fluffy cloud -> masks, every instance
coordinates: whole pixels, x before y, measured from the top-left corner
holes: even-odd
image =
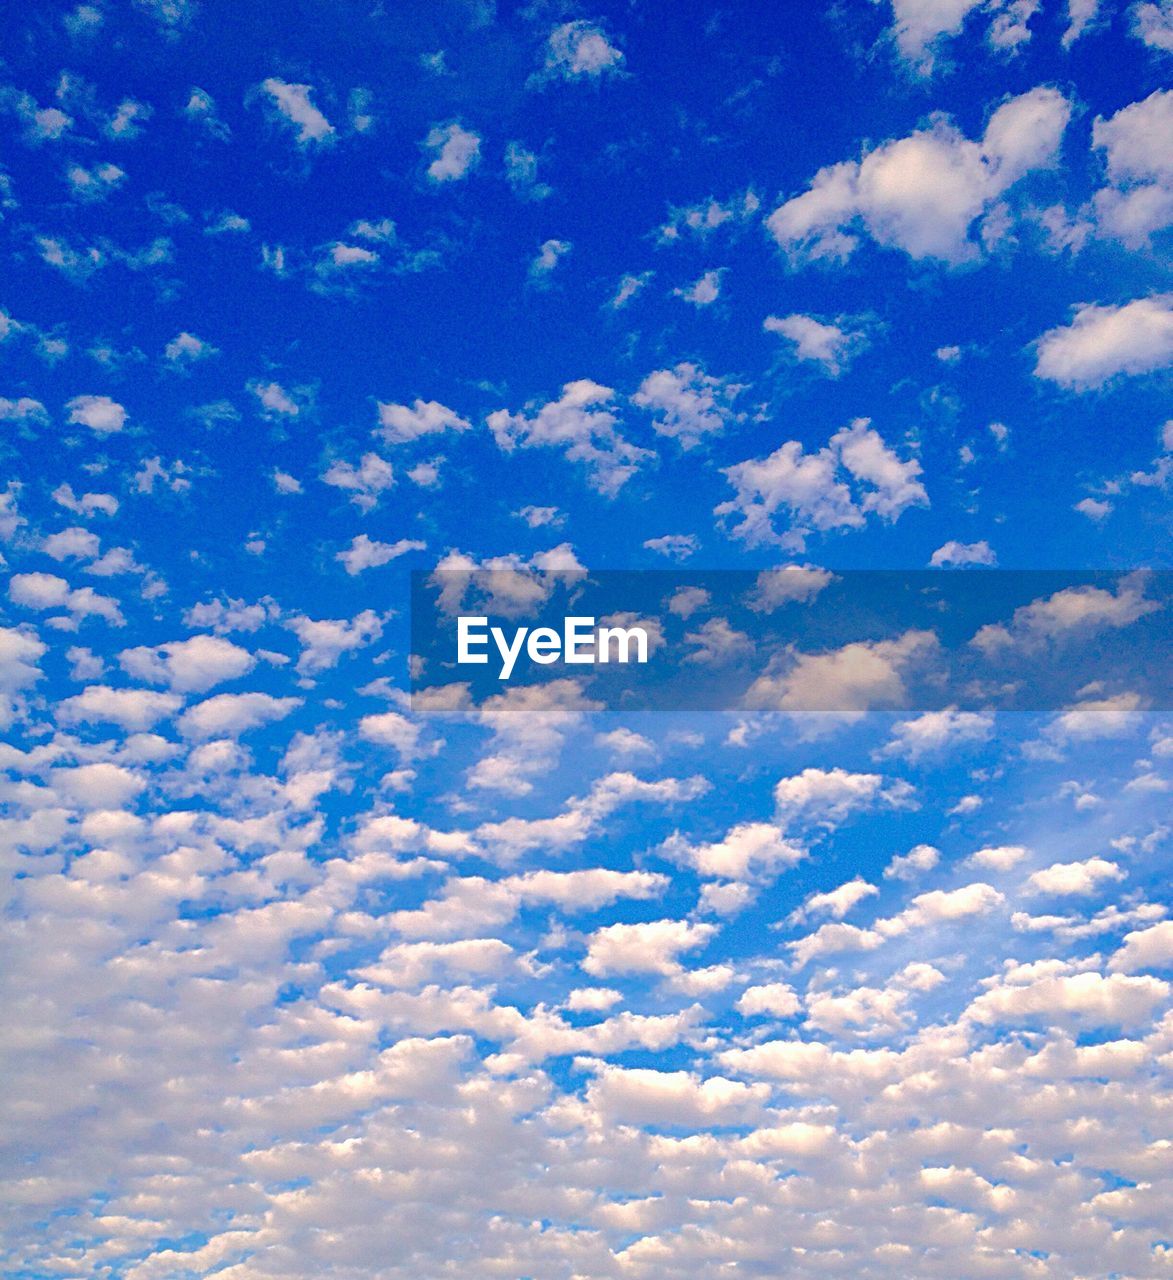
[[[589,940],[587,955],[582,964],[584,970],[597,978],[613,973],[671,975],[681,972],[680,954],[702,947],[717,933],[716,925],[666,919],[647,923],[610,925],[596,931]]]
[[[382,635],[384,619],[373,610],[367,608],[351,619],[312,619],[306,616],[293,617],[285,624],[297,637],[303,648],[295,669],[304,676],[316,675],[335,666],[343,654],[353,652],[374,642]]]
[[[69,411],[69,422],[86,426],[96,434],[101,436],[113,434],[121,431],[125,425],[128,415],[124,407],[106,395],[81,395],[70,400],[66,406]]]
[[[57,705],[56,716],[63,723],[111,723],[132,731],[141,731],[152,727],[160,720],[173,715],[182,705],[182,698],[174,694],[138,689],[117,689],[102,685],[89,685],[79,694],[63,700]]]
[[[411,406],[396,403],[378,402],[380,433],[387,442],[393,444],[408,443],[429,435],[440,434],[449,431],[462,432],[468,430],[471,424],[447,407],[435,401],[424,401],[417,398]]]
[[[597,79],[621,70],[624,54],[611,44],[602,27],[583,19],[561,23],[551,31],[547,41],[545,55],[545,76],[566,79]]]
[[[1167,52],[1173,52],[1173,3],[1169,0],[1157,0],[1136,4],[1131,11],[1134,33],[1151,48]]]
[[[748,1017],[759,1016],[767,1016],[777,1018],[788,1018],[794,1016],[801,1008],[801,1002],[795,991],[787,983],[772,983],[748,987],[738,999],[736,1006],[739,1012]]]
[[[674,290],[674,294],[698,308],[708,307],[719,299],[724,269],[713,269],[706,272],[690,285]]]
[[[756,875],[768,876],[794,865],[807,855],[802,847],[786,840],[778,827],[768,823],[746,822],[733,827],[719,842],[694,845],[675,835],[660,851],[672,860],[695,870],[698,875],[734,880]]]
[[[347,491],[351,494],[351,501],[364,512],[372,510],[378,503],[380,495],[394,485],[394,472],[390,462],[373,452],[365,453],[357,465],[340,460],[333,463],[321,477],[323,483]]]
[[[1115,973],[1106,976],[1096,972],[1072,973],[1037,971],[1030,966],[1013,967],[972,1003],[967,1012],[969,1017],[980,1023],[1018,1025],[1038,1023],[1041,1019],[1053,1025],[1056,1021],[1090,1027],[1134,1025],[1143,1021],[1169,996],[1168,983],[1149,976],[1133,977]]]
[[[988,624],[979,629],[971,642],[990,657],[1011,646],[1030,648],[1075,637],[1082,638],[1099,630],[1124,628],[1159,609],[1159,604],[1145,596],[1145,574],[1136,572],[1118,580],[1114,591],[1107,587],[1088,585],[1064,588],[1049,596],[1017,608],[1008,624]]]
[[[708,435],[722,432],[728,422],[738,420],[730,405],[743,388],[707,374],[694,364],[683,362],[674,368],[655,371],[646,377],[632,398],[631,402],[653,414],[653,428],[657,434],[676,439],[684,449],[693,447]]]
[[[931,567],[938,568],[974,565],[993,567],[996,563],[996,556],[987,541],[983,540],[968,545],[955,540],[949,540],[933,552],[929,562]]]
[[[1117,305],[1079,304],[1070,325],[1050,329],[1038,339],[1035,376],[1078,391],[1101,387],[1114,378],[1126,375],[1137,376],[1167,367],[1173,360],[1173,294],[1162,294]]]
[[[1095,209],[1101,233],[1113,236],[1132,249],[1147,245],[1153,235],[1173,222],[1173,90],[1155,92],[1145,99],[1121,109],[1109,118],[1098,118],[1093,125],[1093,146],[1104,151],[1110,184],[1095,195]]]
[[[157,684],[166,684],[174,691],[183,693],[204,692],[217,684],[236,679],[252,670],[257,660],[251,652],[220,636],[198,635],[184,641],[175,641],[152,647],[142,646],[125,650],[119,654],[119,662],[126,673],[134,678]]]
[[[427,135],[424,145],[433,155],[427,169],[428,176],[433,182],[442,183],[461,179],[479,162],[481,142],[479,135],[465,129],[459,123],[453,122],[446,125],[433,127]]]
[[[538,287],[545,287],[549,282],[549,278],[561,260],[572,252],[573,247],[570,242],[553,238],[543,242],[529,266],[529,282]]]
[[[1132,973],[1142,969],[1167,969],[1173,967],[1173,921],[1163,921],[1145,929],[1131,931],[1125,935],[1122,946],[1112,955],[1109,966],[1113,972]]]
[[[821,365],[830,376],[839,376],[867,342],[862,333],[848,331],[835,324],[829,324],[807,315],[793,314],[784,317],[770,316],[763,322],[763,328],[768,332],[776,333],[792,344],[795,357],[801,361],[810,361]]]
[[[894,726],[891,741],[876,754],[882,757],[897,757],[915,761],[928,754],[942,751],[959,744],[983,742],[989,739],[993,731],[994,719],[989,714],[959,710],[955,705],[936,711],[926,712],[915,718],[900,722]]]
[[[800,441],[787,441],[766,458],[747,460],[722,470],[736,491],[736,497],[714,508],[718,517],[736,516],[732,535],[753,545],[773,545],[801,549],[812,532],[862,528],[870,514],[892,522],[911,506],[928,506],[928,497],[920,479],[922,468],[916,459],[901,460],[864,418],[834,433],[826,447],[808,454]],[[775,523],[782,516],[787,524],[780,530]]]
[[[252,692],[239,694],[219,694],[196,704],[183,713],[178,722],[179,728],[185,737],[201,740],[224,737],[236,737],[255,728],[283,719],[302,704],[302,699],[293,697],[277,697],[262,693]]]
[[[382,566],[407,553],[426,549],[426,543],[417,540],[401,539],[392,544],[370,539],[366,534],[356,535],[349,547],[337,553],[335,559],[341,563],[349,575],[354,576],[370,568]]]
[[[555,448],[564,452],[568,460],[586,464],[593,488],[608,496],[614,496],[633,475],[642,463],[653,458],[653,454],[628,442],[616,430],[619,419],[613,408],[615,391],[585,378],[565,384],[560,399],[534,407],[529,414],[513,414],[503,408],[488,414],[487,423],[499,448],[506,452],[519,448]]]
[[[792,716],[811,717],[812,732],[821,722],[815,717],[832,718],[828,723],[854,720],[874,707],[899,707],[906,701],[906,678],[938,651],[935,635],[924,631],[908,631],[896,639],[871,642],[854,642],[824,653],[790,652],[771,664],[771,670],[754,680],[744,698],[749,708],[779,711]],[[916,729],[909,729],[910,740],[916,735]]]
[[[819,170],[808,191],[783,203],[769,217],[766,224],[779,245],[798,260],[848,257],[859,244],[859,225],[881,246],[900,249],[916,260],[932,259],[955,265],[978,258],[981,249],[971,237],[971,228],[1017,182],[1030,172],[1054,165],[1072,107],[1054,88],[1037,88],[1005,102],[991,115],[981,142],[969,141],[947,117],[938,117],[930,127],[876,148],[859,161],[845,161]]]
[[[887,781],[879,774],[854,773],[837,766],[830,770],[808,767],[797,774],[780,780],[774,788],[774,798],[780,817],[785,821],[813,822],[828,826],[838,825],[854,811],[868,808],[874,805],[898,806],[908,804],[912,794],[912,787],[904,780]]]
[[[1095,857],[1081,862],[1055,863],[1028,876],[1027,886],[1036,893],[1054,895],[1087,895],[1095,892],[1103,882],[1123,879],[1124,874],[1116,864],[1103,858]]]
[[[311,100],[312,85],[288,83],[276,77],[269,77],[262,82],[261,88],[269,97],[278,114],[291,126],[297,130],[297,141],[304,146],[312,144],[321,145],[334,135],[335,129]]]

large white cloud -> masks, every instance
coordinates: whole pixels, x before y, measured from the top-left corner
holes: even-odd
[[[1071,324],[1050,329],[1038,339],[1035,376],[1078,391],[1099,388],[1118,376],[1140,375],[1168,367],[1173,361],[1173,294],[1160,294],[1117,305],[1084,303],[1077,306]]]
[[[774,544],[801,549],[812,532],[862,528],[870,514],[894,522],[908,507],[928,505],[928,496],[921,481],[922,467],[915,458],[902,459],[863,418],[836,432],[824,448],[809,454],[798,440],[787,441],[766,457],[747,460],[722,470],[736,490],[736,497],[715,507],[717,516],[737,518],[731,533],[753,545]],[[781,530],[776,525],[778,518],[787,521]]]
[[[968,140],[947,117],[937,117],[930,127],[872,149],[859,161],[846,161],[820,169],[807,191],[783,203],[767,218],[767,227],[780,246],[798,260],[847,258],[857,247],[861,228],[882,246],[900,249],[916,260],[932,259],[955,265],[977,259],[982,251],[971,229],[1014,184],[1031,172],[1054,165],[1072,108],[1055,88],[1041,87],[1004,102],[991,116],[981,141]]]

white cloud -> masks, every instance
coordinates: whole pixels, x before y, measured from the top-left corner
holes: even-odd
[[[618,310],[624,307],[639,293],[643,290],[653,277],[654,272],[646,271],[639,274],[627,274],[623,276],[615,294],[607,305],[614,310]]]
[[[279,384],[275,382],[265,383],[256,381],[248,383],[248,390],[257,398],[262,412],[267,419],[275,420],[300,416],[303,406]]]
[[[707,374],[695,364],[683,362],[671,369],[662,369],[649,374],[632,397],[632,402],[653,415],[653,428],[657,434],[676,439],[686,449],[697,445],[705,436],[722,432],[727,424],[741,418],[732,411],[732,402],[744,387]]]
[[[335,134],[334,128],[319,109],[313,104],[310,97],[314,87],[309,85],[288,83],[276,77],[269,77],[262,82],[261,87],[269,96],[273,104],[282,117],[297,130],[297,141],[302,145],[323,144]]]
[[[700,1081],[688,1072],[622,1067],[601,1061],[591,1065],[597,1076],[587,1089],[588,1102],[611,1123],[674,1127],[681,1124],[696,1128],[742,1123],[765,1103],[769,1095],[769,1087],[761,1084],[748,1085],[716,1075]]]
[[[769,217],[766,224],[780,246],[799,260],[848,257],[859,244],[859,224],[882,246],[900,249],[916,260],[935,259],[952,265],[976,259],[981,251],[970,235],[972,226],[1025,174],[1054,165],[1072,107],[1057,90],[1041,87],[1004,102],[991,116],[981,143],[969,140],[944,116],[936,118],[931,127],[879,146],[858,162],[846,161],[819,170],[807,191],[783,203]]]
[[[31,627],[16,627],[0,627],[0,693],[7,697],[37,682],[42,676],[38,663],[48,648],[39,638]]]
[[[428,166],[427,172],[430,179],[437,183],[460,180],[480,161],[481,138],[476,133],[466,130],[458,123],[453,122],[446,125],[432,127],[423,144],[434,156]]]
[[[862,901],[879,893],[878,888],[858,876],[832,890],[810,895],[798,910],[794,912],[791,918],[796,921],[804,919],[813,914],[827,914],[837,920],[843,919],[846,914]]]
[[[99,555],[100,541],[97,535],[84,528],[72,527],[60,531],[45,538],[42,544],[42,550],[53,559],[60,561],[68,559],[94,559]]]
[[[487,423],[499,448],[507,452],[517,448],[551,447],[561,449],[570,461],[581,462],[587,466],[592,486],[601,493],[612,497],[633,476],[641,463],[654,457],[652,453],[631,444],[616,432],[618,417],[612,407],[616,396],[614,390],[587,379],[581,379],[565,384],[560,398],[533,408],[530,414],[513,414],[503,409],[488,414]]]
[[[911,506],[928,506],[928,497],[920,480],[923,468],[914,458],[903,462],[864,418],[833,434],[827,446],[814,453],[806,453],[801,441],[787,441],[766,458],[747,460],[722,470],[737,492],[736,497],[714,508],[718,516],[738,516],[731,535],[754,545],[778,545],[801,549],[811,532],[863,527],[870,513],[892,522]],[[784,532],[774,525],[779,516],[788,520]]]
[[[182,705],[183,699],[177,695],[142,689],[117,689],[102,685],[89,685],[81,693],[61,701],[56,707],[56,717],[63,723],[113,723],[129,731],[141,731],[152,727],[160,720],[173,715]]]
[[[1152,235],[1173,223],[1173,135],[1173,90],[1164,90],[1124,107],[1109,118],[1097,118],[1093,126],[1093,146],[1104,151],[1110,184],[1095,194],[1095,207],[1100,233],[1115,237],[1132,249],[1148,245]]]
[[[1115,509],[1111,502],[1088,497],[1081,500],[1073,505],[1073,509],[1094,522],[1103,521]]]
[[[1086,698],[1067,708],[1056,717],[1047,728],[1047,736],[1058,742],[1085,741],[1125,736],[1136,728],[1143,703],[1138,694],[1127,692],[1103,698]]]
[[[106,395],[80,395],[70,400],[66,406],[69,411],[69,422],[86,426],[98,435],[107,435],[120,432],[125,425],[128,415],[124,407]]]
[[[358,728],[359,736],[365,740],[394,748],[402,755],[409,756],[414,753],[421,731],[421,726],[398,712],[390,711],[361,717]]]
[[[704,272],[693,284],[673,290],[675,295],[699,308],[707,307],[716,302],[720,295],[724,269],[714,269]]]
[[[857,719],[875,707],[900,707],[906,700],[905,677],[938,652],[937,642],[932,632],[910,631],[894,640],[851,643],[824,653],[789,652],[773,662],[770,670],[753,681],[743,700],[748,707],[782,712],[790,716],[831,717],[828,725]],[[814,731],[822,721],[815,719],[810,727]]]
[[[748,657],[754,653],[754,645],[748,634],[733,629],[725,618],[707,619],[698,630],[684,634],[683,643],[693,647],[685,654],[683,662],[714,667]]]
[[[451,409],[435,401],[426,401],[417,398],[412,405],[384,402],[378,402],[379,432],[388,443],[397,444],[408,443],[428,435],[439,434],[449,431],[462,432],[469,430],[471,424]]]
[[[201,126],[211,136],[221,141],[227,141],[231,136],[231,130],[218,116],[214,99],[204,90],[197,87],[190,91],[188,102],[184,108],[184,115],[190,121]]]
[[[1163,921],[1144,929],[1131,931],[1125,934],[1122,946],[1110,957],[1109,968],[1115,972],[1133,973],[1140,969],[1164,969],[1173,968],[1173,921]]]
[[[546,183],[538,180],[538,156],[518,142],[512,141],[506,144],[504,156],[506,178],[515,195],[524,200],[539,201],[552,195],[552,187]]]
[[[1033,873],[1027,879],[1027,886],[1036,893],[1055,895],[1087,895],[1097,892],[1103,883],[1123,879],[1125,873],[1114,863],[1099,857],[1094,857],[1081,862],[1057,863]]]
[[[545,241],[530,264],[529,277],[531,284],[541,285],[547,282],[549,277],[562,259],[571,253],[573,247],[568,241],[551,238]]]
[[[390,462],[373,452],[369,452],[363,455],[358,465],[339,460],[333,463],[321,477],[323,483],[349,492],[353,503],[366,513],[377,505],[381,494],[394,485],[394,473]]]
[[[983,0],[893,0],[894,34],[900,54],[922,74],[927,74],[933,70],[934,60],[932,49],[944,36],[955,36],[960,32],[969,14],[981,6]]]
[[[914,847],[908,854],[895,856],[885,869],[883,874],[885,879],[911,880],[922,874],[935,868],[940,860],[940,851],[931,845],[921,844]]]
[[[616,924],[603,927],[591,935],[582,968],[593,976],[602,977],[612,973],[628,974],[635,973],[669,976],[681,972],[680,954],[703,947],[718,931],[715,925],[665,919],[652,922],[633,924]]]
[[[43,404],[34,398],[22,396],[15,400],[0,397],[0,421],[31,422],[48,422],[48,415]]]
[[[1089,27],[1095,20],[1098,15],[1100,0],[1067,0],[1067,8],[1068,26],[1062,37],[1063,48],[1069,48]]]
[[[597,79],[621,70],[624,54],[612,45],[601,26],[584,20],[576,20],[563,23],[555,27],[548,37],[545,54],[545,74],[546,78],[557,77],[569,80],[582,78]]]
[[[844,371],[854,357],[866,344],[866,337],[860,332],[852,332],[841,328],[836,324],[828,324],[808,315],[792,314],[783,317],[769,316],[763,323],[764,330],[778,334],[794,345],[794,353],[797,359],[821,364],[829,375],[837,376]]]
[[[760,208],[760,201],[751,189],[724,204],[712,199],[688,206],[673,208],[668,222],[660,229],[659,238],[662,245],[680,241],[686,234],[705,239],[720,227],[743,223],[753,218]]]
[[[1105,976],[1096,972],[1036,974],[1028,965],[1012,969],[971,1004],[966,1015],[978,1023],[1016,1025],[1046,1021],[1048,1025],[1069,1023],[1094,1027],[1136,1024],[1145,1020],[1169,995],[1169,984],[1151,977],[1132,977],[1116,973]]]
[[[1078,304],[1071,324],[1049,330],[1038,339],[1035,376],[1080,391],[1101,387],[1116,376],[1145,374],[1173,364],[1173,294],[1161,294],[1118,305]]]
[[[116,514],[120,505],[117,499],[109,494],[87,492],[78,497],[69,483],[62,483],[51,495],[54,501],[67,510],[79,515],[89,517],[98,512],[111,516]]]
[[[103,200],[123,183],[126,177],[125,172],[116,165],[108,162],[95,165],[88,169],[79,164],[70,165],[66,172],[66,181],[74,198],[87,203],[93,203]]]
[[[549,526],[554,526],[563,523],[565,516],[559,508],[551,506],[537,506],[530,504],[513,513],[517,517],[523,520],[529,528],[534,529]]]
[[[745,1017],[764,1016],[783,1019],[792,1017],[801,1010],[801,1002],[797,994],[788,984],[779,982],[748,987],[741,995],[736,1003],[737,1010]]]
[[[156,684],[167,684],[173,691],[202,693],[219,683],[240,678],[254,668],[257,660],[251,652],[220,636],[200,634],[183,641],[175,641],[156,646],[142,646],[124,650],[118,656],[119,663],[125,672],[133,678]]]
[[[691,867],[700,876],[737,880],[758,876],[770,876],[794,865],[806,856],[804,848],[786,840],[778,826],[769,823],[748,822],[732,827],[718,843],[692,844],[677,835],[669,839],[661,848],[662,855],[683,866]]]
[[[119,627],[126,625],[117,599],[96,592],[88,587],[72,589],[67,581],[59,576],[38,572],[14,574],[9,581],[9,598],[15,603],[35,610],[66,609],[73,616],[68,622],[70,627],[88,617],[100,617],[111,625]]]
[[[1151,48],[1165,52],[1173,52],[1173,0],[1155,0],[1155,2],[1136,3],[1131,10],[1134,34]]]
[[[343,654],[365,647],[381,638],[384,619],[372,609],[365,609],[351,619],[312,619],[306,616],[295,616],[284,623],[297,637],[303,648],[295,668],[300,675],[312,676],[335,666]]]
[[[949,540],[934,551],[930,559],[930,567],[938,568],[977,565],[992,567],[996,564],[996,555],[986,540],[968,544],[953,540]]]
[[[146,780],[131,770],[108,762],[101,762],[53,770],[51,777],[53,786],[67,802],[84,809],[97,810],[118,810],[135,799],[147,786]]]
[[[700,543],[694,534],[669,534],[645,540],[642,544],[644,548],[674,560],[681,561],[689,558],[699,550]]]
[[[771,612],[788,604],[808,601],[814,598],[832,581],[834,576],[830,571],[809,565],[787,564],[778,568],[765,570],[757,575],[753,592],[747,600],[748,606],[756,612]]]
[[[356,535],[349,547],[337,553],[335,559],[341,563],[349,575],[354,576],[370,568],[382,566],[407,553],[426,549],[426,543],[417,540],[401,539],[392,544],[370,539],[366,534]]]
[[[1129,575],[1118,580],[1116,591],[1092,585],[1065,588],[1016,609],[1009,624],[988,624],[979,629],[971,642],[990,657],[1011,646],[1034,647],[1045,643],[1061,641],[1072,636],[1084,636],[1099,629],[1122,629],[1160,608],[1159,603],[1145,597],[1145,576],[1142,572]]]
[[[235,737],[260,726],[281,720],[302,704],[302,699],[294,697],[278,697],[256,692],[237,694],[218,694],[192,706],[180,718],[178,724],[181,733],[186,737],[198,740]]]
[[[1030,851],[1023,845],[1006,845],[1004,846],[986,846],[975,851],[966,861],[970,864],[985,869],[1001,871],[1009,871],[1027,857]]]
[[[832,827],[840,824],[853,812],[879,805],[887,807],[902,807],[908,804],[913,793],[912,785],[901,779],[887,781],[879,774],[851,772],[837,766],[829,770],[809,766],[797,774],[781,779],[774,788],[774,798],[779,816],[784,824],[796,822],[813,823]]]
[[[218,354],[217,348],[193,334],[182,331],[166,345],[164,353],[165,359],[176,368],[187,367],[199,361]]]
[[[897,723],[893,728],[891,740],[875,754],[879,757],[891,757],[917,761],[926,755],[945,751],[959,744],[985,742],[991,737],[995,720],[991,714],[958,710],[954,705],[936,711],[926,712],[915,718]]]

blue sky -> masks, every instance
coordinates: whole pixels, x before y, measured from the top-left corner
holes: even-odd
[[[1155,1277],[1170,1273],[1170,1177],[1160,1109],[1169,1033],[1167,582],[1170,534],[1173,166],[1173,12],[1167,0],[850,0],[832,5],[451,3],[295,5],[98,1],[8,9],[0,43],[0,677],[5,1039],[2,1274],[17,1277],[502,1277],[549,1280],[751,1277]],[[698,696],[668,710],[632,710],[569,670],[495,689],[410,661],[410,577],[521,619],[532,603],[559,610],[587,570],[657,570],[613,611],[638,611]],[[960,603],[841,637],[812,621],[872,571],[1106,570],[1100,577],[999,577],[985,631]],[[985,684],[947,682],[979,660]]]

